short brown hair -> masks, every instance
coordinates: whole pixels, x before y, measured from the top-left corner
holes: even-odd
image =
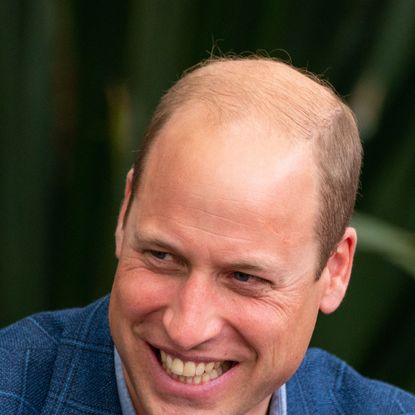
[[[187,71],[163,96],[152,117],[135,161],[130,205],[136,193],[149,151],[161,130],[176,111],[185,109],[185,105],[197,103],[208,104],[215,108],[220,117],[236,114],[240,115],[253,110],[261,112],[290,137],[314,140],[313,151],[319,177],[320,206],[319,213],[315,226],[320,251],[317,275],[321,273],[329,257],[342,237],[353,213],[361,166],[362,148],[355,119],[351,110],[336,94],[330,86],[313,75],[272,58],[255,56],[241,57],[228,57],[210,58]]]

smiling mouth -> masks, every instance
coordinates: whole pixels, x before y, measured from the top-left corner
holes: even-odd
[[[159,360],[165,372],[172,378],[180,382],[187,384],[192,384],[196,385],[201,384],[205,384],[219,377],[233,367],[237,363],[229,361],[204,362],[184,361],[176,357],[170,355],[162,350],[156,349]]]

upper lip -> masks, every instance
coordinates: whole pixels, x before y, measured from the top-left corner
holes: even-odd
[[[151,347],[158,350],[162,350],[166,353],[173,357],[176,357],[183,361],[204,362],[218,362],[231,361],[230,359],[226,359],[222,358],[209,356],[205,355],[189,353],[184,354],[177,351],[171,348],[157,345],[155,344],[150,344]]]

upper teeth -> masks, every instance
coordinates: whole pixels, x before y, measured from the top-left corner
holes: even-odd
[[[207,362],[205,363],[201,362],[197,363],[192,361],[184,361],[176,357],[173,357],[161,350],[161,358],[163,366],[169,374],[183,382],[199,384],[200,383],[205,383],[221,375],[225,371],[229,369],[229,362]]]

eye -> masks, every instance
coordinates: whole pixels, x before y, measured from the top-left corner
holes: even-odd
[[[173,254],[163,251],[148,249],[150,250],[144,250],[143,253],[145,259],[148,266],[158,270],[163,270],[167,271],[178,270],[182,268],[183,264],[180,258]]]
[[[229,288],[239,294],[244,296],[251,297],[260,297],[273,288],[272,282],[266,279],[247,273],[239,271],[234,271],[227,273],[228,277],[226,280]]]
[[[162,251],[161,251],[152,250],[148,251],[148,254],[155,258],[159,260],[164,260],[168,259],[169,255],[170,257],[171,255],[167,253]]]
[[[242,285],[244,285],[252,287],[258,287],[271,286],[272,284],[269,280],[250,274],[239,271],[236,271],[232,272],[232,278]]]
[[[243,282],[247,282],[252,279],[257,279],[257,278],[249,274],[237,271],[235,272],[233,272],[233,277],[238,281]]]

